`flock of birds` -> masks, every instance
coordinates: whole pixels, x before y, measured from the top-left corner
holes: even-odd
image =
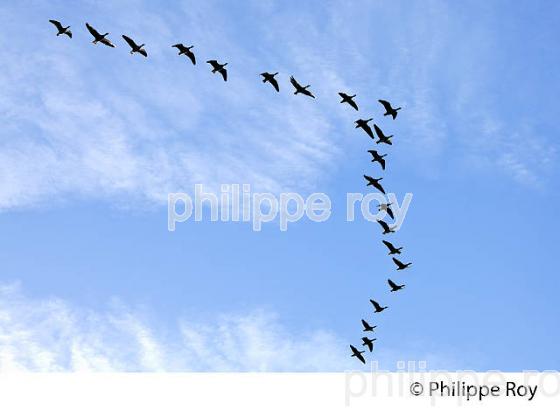
[[[392,145],[392,140],[393,135],[385,135],[377,124],[373,124],[373,131],[369,124],[374,118],[367,119],[357,119],[355,128],[361,128],[371,139],[375,140],[375,136],[377,136],[376,144],[381,144]],[[410,267],[412,263],[404,263],[394,255],[400,255],[403,248],[396,246],[387,240],[382,240],[382,242],[387,248],[398,271],[404,270]],[[376,178],[363,174],[368,186],[371,186],[386,196],[386,192],[380,181],[384,178]],[[371,162],[377,162],[384,172],[386,168],[386,162],[385,158],[388,154],[381,154],[376,150],[367,150],[372,157]],[[395,120],[401,107],[395,108],[386,100],[378,100],[383,106],[385,110],[384,116],[390,116]],[[356,95],[348,95],[344,93],[338,93],[342,99],[341,103],[347,103],[357,111],[358,107],[356,103],[353,99]],[[353,345],[350,345],[351,355],[366,364],[364,356],[365,350],[361,350]],[[365,336],[361,338],[362,342],[361,346],[367,347],[370,353],[374,350],[374,342],[378,339]],[[395,221],[395,216],[391,208],[392,202],[383,203],[378,206],[379,211],[385,211],[388,216]],[[382,219],[378,219],[377,222],[381,226],[383,235],[394,233],[395,229]],[[387,281],[391,292],[397,292],[405,288],[405,284],[397,284],[390,277]],[[383,306],[375,300],[369,299],[375,314],[383,312],[389,306]],[[363,332],[374,332],[377,326],[373,326],[364,319],[362,319]]]
[[[369,124],[374,118],[360,119],[355,121],[355,128],[361,128],[373,141],[377,136],[376,144],[392,145],[391,139],[394,135],[385,135],[377,124],[373,124],[373,131]],[[99,43],[112,48],[116,47],[108,37],[109,33],[102,34],[86,21],[86,28],[93,37],[93,44]],[[138,53],[144,57],[148,56],[145,45],[136,43],[131,37],[121,35],[130,48],[130,54]],[[193,65],[196,65],[196,57],[192,50],[194,46],[186,46],[181,43],[171,45],[178,50],[178,56],[183,55],[190,59]],[[310,85],[302,86],[292,75],[289,80],[295,90],[294,95],[301,94],[312,98],[316,98],[309,89]],[[220,73],[224,81],[227,81],[228,76],[226,67],[228,63],[221,64],[216,60],[209,60],[206,62],[212,66],[212,73]],[[269,83],[278,93],[281,89],[276,78],[278,73],[264,72],[260,74],[263,83]],[[378,100],[385,110],[384,116],[390,116],[395,120],[401,107],[395,108],[386,100]],[[342,99],[339,103],[345,103],[358,112],[359,108],[355,100],[356,94],[350,95],[343,92],[338,93]],[[49,20],[57,29],[57,36],[65,35],[72,39],[72,33],[69,26],[63,26],[58,20]],[[364,174],[367,185],[374,187],[385,196],[386,192],[380,182],[384,178],[374,178]],[[378,162],[383,171],[386,167],[386,154],[381,154],[376,150],[368,150],[372,157],[371,162]],[[401,255],[402,247],[396,247],[389,241],[383,239],[382,243],[389,249],[389,255]],[[364,356],[365,350],[360,350],[351,344],[352,357],[358,358],[362,363],[366,363]],[[390,218],[394,220],[394,214],[391,208],[391,203],[379,204],[379,211],[385,211]],[[388,234],[396,232],[388,223],[381,219],[377,221],[383,229],[383,234]],[[362,339],[362,346],[366,346],[372,353],[376,338],[371,339],[365,336]],[[404,288],[405,284],[399,285],[388,278],[388,283],[391,292],[396,292]],[[389,307],[382,305],[370,298],[375,313],[380,313]],[[393,261],[399,270],[407,269],[411,264],[402,262],[394,256]],[[377,326],[372,326],[362,318],[363,332],[374,332]]]

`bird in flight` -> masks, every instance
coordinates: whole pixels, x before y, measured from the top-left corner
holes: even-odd
[[[401,249],[402,251],[403,247],[396,248],[391,242],[384,240],[382,240],[383,244],[387,247],[389,251],[389,255],[400,254],[401,254]]]
[[[367,337],[362,337],[362,342],[363,340],[362,346],[367,346],[369,350],[369,352],[372,352],[373,350],[373,342],[377,340],[376,338],[370,339]]]
[[[365,332],[369,331],[373,332],[374,330],[377,326],[371,326],[368,322],[363,319],[361,320],[363,327],[363,331]]]
[[[378,223],[382,226],[383,230],[382,234],[387,234],[396,232],[395,231],[395,230],[389,227],[389,226],[385,221],[381,220],[377,220]]]
[[[388,283],[391,288],[391,292],[395,292],[400,290],[404,288],[405,287],[404,283],[403,285],[398,285],[394,283],[391,279],[388,279]]]
[[[315,98],[315,96],[307,89],[311,86],[310,85],[304,86],[306,87],[301,86],[293,76],[291,76],[290,79],[291,84],[292,84],[295,89],[294,95],[296,95],[300,93],[306,95],[310,97]]]
[[[389,307],[386,306],[382,307],[381,305],[374,300],[370,299],[370,302],[373,306],[375,310],[375,313],[379,313],[383,311]]]
[[[362,128],[367,134],[370,138],[374,139],[373,131],[372,131],[370,126],[367,124],[374,119],[372,118],[366,119],[368,120],[360,119],[356,120],[355,123],[356,124],[355,128]]]
[[[95,39],[91,43],[96,44],[99,42],[109,47],[110,47],[114,48],[115,46],[107,37],[109,33],[106,33],[102,35],[94,28],[86,22],[86,26],[88,30],[92,35]]]
[[[395,219],[394,214],[390,206],[391,205],[393,204],[389,203],[384,203],[378,205],[378,210],[381,211],[385,211],[390,217],[390,218],[394,220]]]
[[[343,99],[339,102],[342,103],[347,103],[357,111],[358,111],[358,107],[356,103],[353,99],[355,96],[356,98],[356,94],[352,95],[349,95],[343,92],[338,92],[339,96]]]
[[[372,156],[372,158],[371,162],[378,162],[381,166],[383,170],[385,170],[386,164],[386,162],[384,158],[388,155],[387,154],[381,155],[375,150],[368,150],[368,154],[369,152]]]
[[[226,80],[227,82],[227,71],[225,67],[228,63],[221,64],[216,60],[209,60],[206,62],[212,66],[212,73],[214,73],[219,72],[222,76],[225,82]]]
[[[376,144],[383,143],[390,145],[392,145],[392,143],[390,140],[393,136],[394,135],[386,136],[385,136],[382,130],[375,124],[374,123],[374,128],[377,135],[379,139],[376,142]]]
[[[384,114],[384,116],[391,115],[394,121],[396,118],[398,113],[396,112],[401,109],[401,107],[395,108],[393,108],[389,102],[385,100],[380,100],[382,99],[378,100],[384,107],[386,111]]]
[[[277,81],[274,77],[278,74],[278,72],[274,73],[273,73],[264,72],[260,74],[263,78],[262,82],[264,83],[269,82],[274,88],[278,93],[279,91],[279,85]]]
[[[363,357],[363,353],[365,353],[365,351],[361,351],[352,345],[350,345],[350,347],[352,351],[352,353],[351,357],[355,357],[359,359],[363,364],[366,364],[365,358]]]
[[[146,45],[144,44],[138,45],[134,40],[129,37],[125,35],[122,35],[122,37],[128,44],[131,48],[130,54],[138,53],[146,57],[148,56],[146,50],[142,48]]]
[[[379,190],[379,191],[385,195],[386,193],[384,189],[380,183],[379,182],[384,178],[377,178],[377,179],[370,176],[363,174],[364,177],[368,182],[367,186],[372,186]]]
[[[394,257],[392,258],[394,262],[397,266],[397,270],[403,270],[409,267],[413,263],[403,263],[399,260]]]
[[[72,32],[69,30],[70,26],[64,27],[62,25],[59,21],[50,19],[49,22],[53,24],[57,29],[58,31],[56,35],[57,36],[64,34],[68,36],[70,38],[72,38]]]
[[[178,55],[184,55],[188,57],[191,61],[193,65],[196,65],[196,59],[194,54],[191,50],[194,46],[190,45],[192,46],[187,47],[181,43],[177,43],[179,44],[172,45],[172,47],[177,48],[179,52]]]

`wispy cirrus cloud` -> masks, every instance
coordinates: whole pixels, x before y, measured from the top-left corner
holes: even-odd
[[[318,329],[299,334],[290,333],[273,314],[258,310],[245,314],[229,314],[216,317],[209,324],[199,320],[179,319],[175,330],[159,330],[140,312],[114,301],[107,310],[95,311],[78,307],[57,298],[35,299],[25,296],[18,285],[1,285],[0,290],[0,371],[249,371],[317,371],[344,370],[349,363],[344,350],[345,346],[338,337],[327,331]]]

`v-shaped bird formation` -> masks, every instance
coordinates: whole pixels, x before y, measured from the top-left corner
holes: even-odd
[[[377,124],[373,123],[373,131],[369,124],[373,118],[355,120],[355,128],[361,128],[376,144],[392,145],[393,135],[386,135]],[[408,269],[412,263],[405,263],[393,255],[401,255],[402,247],[397,247],[387,240],[381,241],[387,248],[398,271]],[[93,38],[92,43],[96,44],[100,43],[108,47],[116,48],[109,38],[109,32],[102,34],[86,21],[85,26]],[[126,42],[130,49],[130,55],[139,54],[147,58],[148,54],[144,43],[140,44],[127,35],[122,35],[122,39]],[[185,56],[191,61],[192,65],[196,65],[196,57],[193,51],[194,45],[186,46],[181,42],[170,46],[177,49],[179,56]],[[228,78],[227,62],[221,63],[215,59],[205,61],[210,65],[212,74],[219,73],[226,82]],[[302,85],[291,75],[289,80],[294,89],[294,95],[300,94],[315,99],[315,95],[310,90],[310,85]],[[280,93],[280,86],[276,77],[279,73],[264,72],[260,74],[263,83],[269,83],[276,91]],[[356,94],[351,95],[344,92],[337,93],[341,98],[340,104],[346,104],[356,111],[360,110],[355,100]],[[385,195],[386,191],[381,183],[383,177],[376,178],[364,174],[363,176],[367,183],[367,187],[371,186]],[[372,149],[367,151],[372,157],[371,162],[377,162],[385,172],[387,154],[381,154],[376,150]],[[72,39],[73,36],[69,26],[65,26],[60,22],[52,19],[48,21],[53,24],[57,30],[56,36],[65,35]],[[395,120],[401,107],[393,108],[390,102],[381,99],[377,101],[385,108],[384,116],[391,116]],[[361,350],[350,344],[351,356],[359,359],[362,363],[366,363],[364,356],[365,350]],[[377,223],[382,227],[382,235],[395,233],[395,228],[380,218]],[[368,352],[373,352],[376,338],[362,337],[361,346],[367,347]],[[385,212],[392,220],[396,220],[389,202],[378,205],[378,209]],[[396,292],[405,288],[405,284],[397,284],[390,277],[387,281],[391,292]],[[375,313],[380,313],[386,310],[389,306],[384,306],[375,300],[369,299]],[[362,319],[363,332],[374,332],[377,327]]]

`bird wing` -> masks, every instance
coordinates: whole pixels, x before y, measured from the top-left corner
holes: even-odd
[[[377,220],[378,223],[383,227],[384,231],[385,231],[389,232],[390,230],[389,226],[388,225],[385,221],[381,220]]]
[[[48,21],[53,24],[59,31],[62,31],[63,29],[62,25],[59,21],[53,20],[52,19]]]
[[[179,44],[175,44],[171,46],[177,48],[180,52],[184,52],[185,50],[185,46],[181,43],[177,43]]]
[[[370,301],[376,310],[380,309],[381,307],[377,302],[371,299],[370,300]]]
[[[385,138],[385,137],[382,130],[376,125],[378,124],[374,124],[374,128],[377,135],[380,139]]]
[[[351,99],[349,99],[348,104],[351,106],[357,111],[359,110],[357,105],[355,101]]]
[[[369,184],[370,183],[375,183],[375,180],[371,177],[367,175],[363,175],[363,176]]]
[[[98,31],[86,22],[86,26],[89,32],[96,38],[100,37],[101,36]]]
[[[366,123],[367,124],[364,124],[362,128],[367,134],[370,138],[374,139],[374,136],[370,126]]]
[[[221,74],[225,82],[226,80],[227,82],[227,70],[224,68],[220,69],[219,71]]]
[[[378,190],[384,194],[386,194],[386,193],[383,187],[378,181],[374,181],[374,185]]]
[[[110,47],[115,48],[115,46],[109,39],[105,38],[102,39],[98,41],[102,42],[101,43],[105,45]]]
[[[363,318],[361,321],[364,328],[365,329],[369,329],[371,327]]]
[[[195,64],[196,66],[196,58],[194,54],[194,53],[189,50],[186,53],[187,57],[190,59],[194,66]]]
[[[364,365],[366,362],[361,352],[356,348],[352,345],[350,345],[351,349],[353,353],[353,356],[357,357]]]
[[[384,158],[379,158],[379,160],[378,160],[383,170],[385,170],[386,164],[386,162]]]
[[[291,76],[290,79],[291,84],[297,89],[301,89],[302,88],[301,86],[293,76]]]
[[[402,262],[397,259],[397,258],[394,257],[392,258],[394,262],[399,268],[403,268],[405,266]]]
[[[399,285],[396,285],[391,279],[388,279],[388,283],[390,287],[394,289],[399,287],[397,286]]]
[[[269,81],[270,81],[271,85],[274,87],[277,92],[279,92],[279,85],[277,81],[273,76]]]
[[[382,241],[390,251],[394,251],[395,249],[394,245],[388,241],[384,240]]]
[[[379,99],[381,100],[378,100],[384,107],[387,112],[391,111],[392,109],[391,105],[388,101]]]
[[[218,64],[217,60],[208,60],[207,63],[211,65],[213,68],[217,68],[216,67]]]
[[[132,49],[138,48],[137,44],[129,37],[125,35],[122,35],[122,37],[128,44]]]
[[[145,49],[141,49],[137,52],[139,53],[145,57],[149,56],[148,55],[146,50]]]
[[[303,94],[313,98],[315,98],[315,97],[309,90],[305,89],[303,89],[302,92]]]
[[[338,92],[338,94],[341,98],[346,99],[348,97],[347,94],[346,94],[342,92]],[[343,100],[342,102],[344,102]]]
[[[387,214],[394,220],[395,219],[394,214],[391,208],[389,206],[386,210]]]

